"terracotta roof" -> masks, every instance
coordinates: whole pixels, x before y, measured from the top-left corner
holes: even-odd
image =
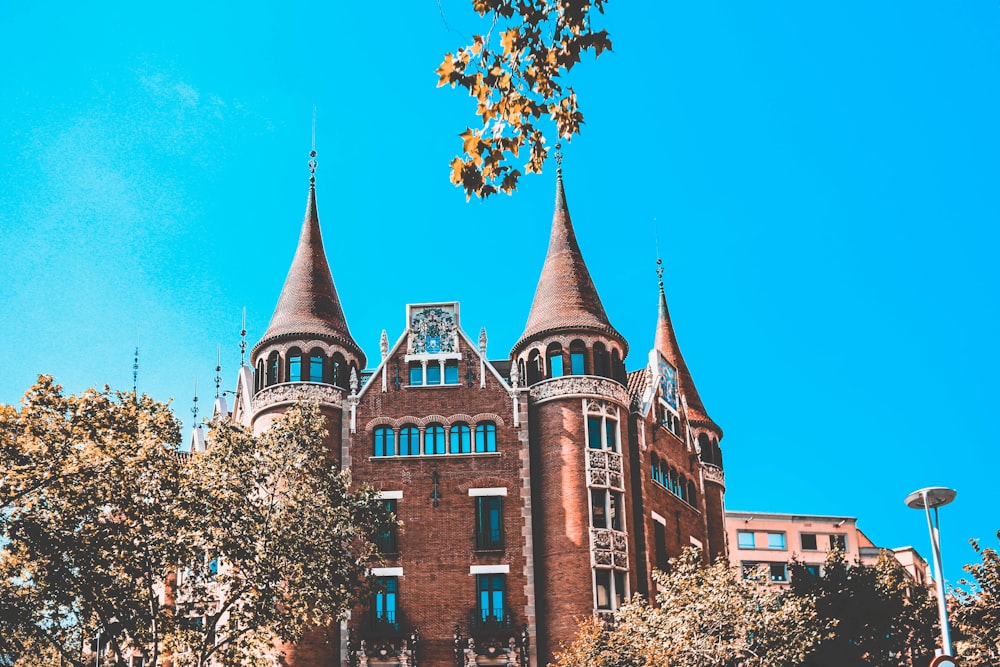
[[[692,376],[681,353],[671,321],[664,290],[661,282],[659,294],[659,309],[654,348],[661,353],[678,371],[678,382],[679,390],[684,396],[687,403],[689,418],[693,421],[699,421],[715,424],[708,415],[693,380]]]
[[[554,216],[548,250],[524,332],[514,348],[515,353],[530,339],[550,331],[567,329],[591,331],[610,335],[627,347],[626,341],[610,323],[583,258],[576,239],[566,201],[561,172],[557,179]]]
[[[650,379],[649,366],[639,370],[632,371],[627,374],[627,387],[630,395],[637,401],[641,402],[643,396],[649,384]]]
[[[255,348],[277,337],[283,336],[316,335],[335,339],[358,352],[364,361],[359,347],[350,334],[325,253],[319,222],[316,200],[315,186],[311,179],[306,210],[296,251],[276,307],[267,330]]]

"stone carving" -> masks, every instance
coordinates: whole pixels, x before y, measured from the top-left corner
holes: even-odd
[[[385,359],[388,354],[389,344],[386,330],[384,328],[381,333],[380,340],[380,348],[381,358]]]
[[[608,480],[607,471],[603,470],[597,470],[591,469],[589,472],[589,486],[607,486]]]
[[[251,401],[252,407],[256,411],[275,404],[295,402],[301,400],[317,400],[325,404],[342,405],[342,390],[333,386],[315,383],[285,383],[263,388],[253,396]]]
[[[622,406],[629,406],[629,398],[627,390],[621,384],[605,378],[589,376],[566,376],[545,381],[531,387],[531,399],[536,403],[555,398],[563,398],[569,396],[589,396],[609,399]]]
[[[720,485],[725,486],[725,479],[723,470],[715,465],[703,463],[703,472],[705,481],[712,482]]]
[[[598,550],[593,552],[594,565],[606,565],[610,566],[613,565],[613,557],[611,551]]]
[[[519,369],[517,360],[514,360],[511,365],[510,374],[510,383],[511,387],[515,389],[519,387],[520,383]]]
[[[621,475],[616,473],[610,473],[608,479],[608,485],[613,488],[618,489],[624,489],[623,484],[623,479]]]
[[[607,468],[607,453],[603,450],[588,450],[588,461],[590,469],[603,469]]]
[[[623,532],[610,529],[597,529],[590,529],[592,558],[595,565],[607,565],[627,569],[628,565],[627,542],[627,535]]]
[[[612,541],[611,532],[606,529],[591,529],[591,535],[593,547],[596,549],[610,549],[612,545]]]
[[[617,472],[621,472],[622,468],[621,455],[616,453],[612,453],[608,458],[608,466],[610,470]]]

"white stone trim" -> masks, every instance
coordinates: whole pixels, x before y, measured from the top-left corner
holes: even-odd
[[[379,498],[385,500],[394,499],[398,500],[403,498],[403,490],[383,490],[379,492]]]
[[[500,564],[498,565],[474,565],[470,566],[470,575],[483,574],[509,574],[509,564]]]
[[[469,496],[508,496],[508,489],[505,487],[489,487],[487,488],[471,488],[467,491]]]
[[[369,573],[373,576],[382,577],[403,577],[403,567],[382,567],[380,568],[371,568]]]
[[[699,549],[703,549],[703,543],[699,540],[692,536],[690,536],[690,541],[691,545]]]
[[[666,526],[666,519],[661,515],[654,511],[651,511],[651,518],[662,525]]]

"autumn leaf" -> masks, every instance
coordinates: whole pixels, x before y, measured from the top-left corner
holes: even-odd
[[[485,35],[474,35],[472,43],[447,54],[436,71],[439,87],[448,84],[465,89],[475,100],[475,112],[482,126],[460,133],[463,153],[451,162],[451,181],[465,190],[467,199],[473,195],[484,198],[499,191],[509,194],[515,191],[521,173],[540,173],[548,154],[543,131],[533,123],[545,118],[553,124],[557,136],[568,140],[580,132],[584,119],[572,90],[564,93],[560,77],[580,63],[584,52],[593,51],[596,57],[612,47],[607,30],[593,31],[591,17],[593,10],[603,14],[605,0],[472,0],[473,8],[479,15],[502,27],[494,38],[492,29]],[[525,146],[527,159],[521,172],[508,162],[519,158]]]

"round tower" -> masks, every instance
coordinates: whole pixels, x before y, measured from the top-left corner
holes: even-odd
[[[306,210],[296,250],[276,307],[266,331],[251,353],[253,372],[253,394],[251,400],[250,423],[255,434],[263,432],[291,406],[302,399],[318,400],[328,433],[325,444],[331,457],[341,461],[348,396],[366,363],[365,356],[350,334],[327,260],[320,229],[315,190],[315,150],[309,163],[311,173]],[[317,667],[334,664],[339,658],[339,649],[336,639],[329,641],[324,632],[310,632],[297,645],[281,647],[285,654],[282,664],[291,667]]]
[[[538,608],[538,664],[548,664],[562,643],[573,640],[579,618],[615,609],[631,592],[627,516],[629,461],[627,454],[629,401],[624,363],[629,347],[619,332],[610,324],[581,253],[571,223],[560,169],[557,176],[555,207],[548,250],[524,332],[512,350],[513,363],[529,389],[529,417],[536,574]]]
[[[724,522],[724,501],[725,485],[721,450],[719,443],[723,436],[722,430],[708,415],[679,347],[668,309],[662,279],[659,286],[659,310],[654,348],[677,370],[677,386],[685,408],[686,418],[691,437],[699,452],[708,540],[705,553],[712,562],[727,555],[726,534]]]
[[[327,260],[320,229],[315,190],[315,150],[310,161],[311,174],[306,210],[296,251],[268,328],[251,353],[254,376],[251,423],[255,434],[264,431],[291,405],[301,398],[317,399],[328,422],[328,445],[332,454],[339,457],[341,451],[343,414],[352,376],[358,377],[366,362],[364,354],[350,334]]]

